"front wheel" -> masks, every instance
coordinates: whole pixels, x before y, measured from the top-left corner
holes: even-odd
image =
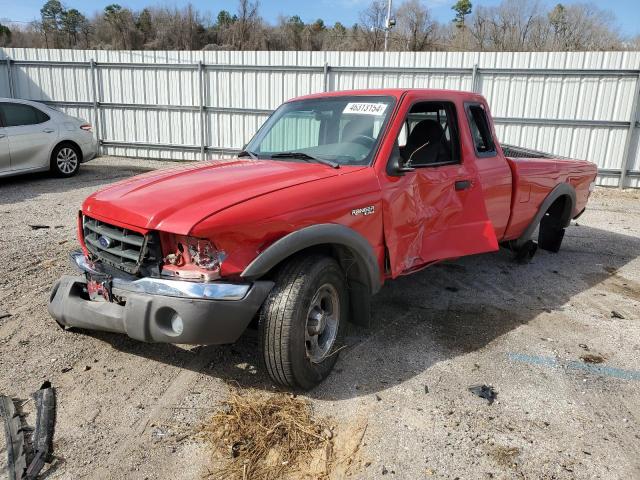
[[[347,319],[348,309],[348,298],[343,271],[333,258],[314,254],[295,258],[283,266],[277,276],[275,286],[262,307],[259,318],[260,336],[263,362],[271,378],[280,385],[307,390],[314,387],[329,375],[337,359],[337,351]]]

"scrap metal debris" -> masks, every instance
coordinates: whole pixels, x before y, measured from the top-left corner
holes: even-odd
[[[488,401],[490,406],[497,397],[497,392],[491,386],[485,385],[475,385],[477,386],[472,386],[467,389],[475,395]]]
[[[0,310],[0,319],[2,319],[10,317],[11,315],[10,313],[6,311]]]
[[[612,311],[611,312],[611,318],[623,319],[625,318],[622,314],[615,310],[614,310]]]
[[[7,467],[10,480],[35,480],[46,463],[50,463],[53,459],[53,442],[56,414],[56,399],[55,390],[47,380],[32,396],[36,407],[36,416],[35,427],[31,436],[25,436],[25,432],[30,431],[23,423],[23,418],[15,405],[14,400],[6,396],[0,396],[0,413],[4,420],[5,433],[8,461]]]
[[[4,420],[4,427],[6,443],[7,457],[7,467],[9,480],[21,480],[24,476],[27,466],[26,451],[26,445],[20,416],[15,407],[13,400],[6,396],[0,396],[0,413]]]
[[[49,229],[50,227],[49,225],[37,224],[30,224],[29,226],[32,230]]]

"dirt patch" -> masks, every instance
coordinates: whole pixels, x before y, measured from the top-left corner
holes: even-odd
[[[585,354],[580,357],[581,358],[583,362],[591,364],[597,364],[604,363],[605,359],[605,357],[601,355],[595,354]]]
[[[209,474],[214,478],[241,479],[277,479],[296,474],[300,476],[310,475],[316,478],[325,478],[329,474],[333,443],[332,427],[327,419],[318,420],[313,417],[310,403],[294,395],[281,393],[273,395],[251,390],[242,392],[233,390],[228,401],[223,402],[222,409],[213,416],[203,431],[215,450],[214,455],[221,465]]]
[[[516,457],[520,454],[520,449],[516,447],[509,447],[501,445],[493,447],[490,452],[490,456],[501,466],[505,467],[509,467],[514,465]]]

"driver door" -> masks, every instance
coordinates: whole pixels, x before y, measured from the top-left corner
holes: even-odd
[[[383,189],[385,236],[388,251],[390,272],[392,277],[412,272],[434,262],[469,255],[498,250],[498,245],[493,226],[487,215],[482,188],[473,158],[464,157],[460,141],[459,126],[464,117],[462,107],[448,101],[422,101],[409,99],[405,103],[403,128],[399,131],[393,155],[401,155],[401,163],[413,169],[394,178],[392,172],[388,172],[387,183]]]

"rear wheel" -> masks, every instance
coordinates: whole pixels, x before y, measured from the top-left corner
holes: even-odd
[[[565,228],[562,227],[557,217],[551,215],[548,212],[542,219],[540,224],[538,242],[540,248],[555,253],[557,253],[560,249],[565,233]]]
[[[51,170],[56,176],[63,177],[70,177],[74,175],[78,172],[80,166],[81,154],[78,148],[70,144],[65,143],[57,146],[52,152],[51,163]]]
[[[336,362],[341,335],[347,320],[348,298],[343,271],[333,258],[319,255],[297,257],[285,264],[277,275],[276,284],[260,311],[259,325],[263,362],[271,378],[278,384],[292,388],[310,389],[327,377]]]

